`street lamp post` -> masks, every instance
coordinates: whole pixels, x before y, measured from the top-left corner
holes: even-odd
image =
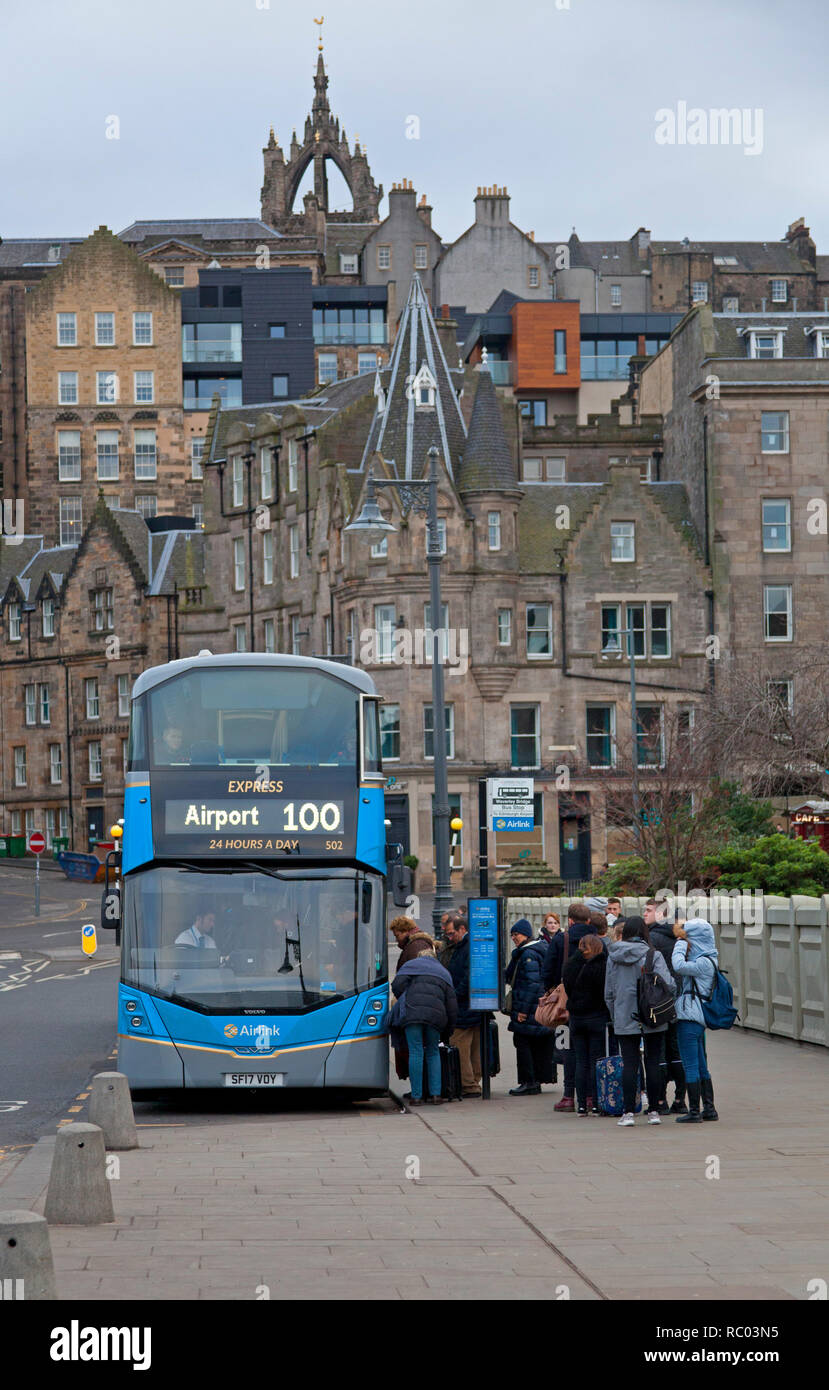
[[[607,644],[605,652],[622,658],[621,638],[626,636],[627,640],[630,669],[631,729],[632,745],[632,787],[634,836],[637,849],[641,849],[641,817],[638,766],[638,723],[636,705],[636,673],[635,666],[634,629],[630,624],[627,628],[619,629],[615,639]]]
[[[405,507],[427,515],[431,624],[433,637],[432,674],[433,734],[434,742],[434,809],[433,816],[436,862],[435,894],[432,917],[433,934],[439,935],[441,916],[452,908],[450,869],[448,776],[445,731],[444,675],[440,649],[442,606],[441,599],[440,568],[442,556],[438,525],[437,507],[439,450],[433,445],[428,451],[429,471],[427,479],[414,480],[376,479],[370,469],[368,477],[364,505],[358,518],[347,526],[346,530],[372,535],[393,533],[396,528],[384,519],[376,501],[376,488],[397,488]]]

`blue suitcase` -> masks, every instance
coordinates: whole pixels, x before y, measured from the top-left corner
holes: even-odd
[[[607,1056],[596,1063],[594,1102],[599,1112],[604,1115],[621,1117],[623,1113],[622,1062],[621,1056]],[[642,1107],[640,1087],[637,1083],[635,1113],[641,1113]],[[606,1031],[606,1049],[609,1045],[609,1039]]]

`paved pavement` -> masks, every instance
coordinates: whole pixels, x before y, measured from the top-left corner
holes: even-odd
[[[53,1131],[58,1118],[67,1115],[93,1073],[106,1065],[114,1043],[118,952],[111,933],[99,933],[99,949],[94,959],[81,952],[81,926],[98,919],[101,885],[69,882],[51,860],[44,860],[40,918],[33,917],[33,862],[0,860],[0,1129],[0,1173],[45,1132]]]
[[[494,1097],[403,1113],[389,1100],[344,1107],[291,1096],[205,1100],[136,1106],[141,1148],[122,1154],[114,1192],[116,1223],[94,1228],[51,1228],[61,1297],[84,1299],[476,1299],[808,1299],[810,1280],[829,1280],[829,1111],[825,1052],[736,1032],[708,1039],[721,1121],[715,1125],[618,1128],[613,1120],[553,1114],[559,1087],[532,1098],[510,1098],[505,1092],[514,1082],[513,1049],[503,1035],[504,1071],[494,1082]],[[43,1139],[0,1185],[0,1207],[42,1205],[53,1140]]]

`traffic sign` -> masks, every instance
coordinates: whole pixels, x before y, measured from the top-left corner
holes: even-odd
[[[33,831],[29,837],[28,846],[29,851],[36,855],[42,854],[46,848],[46,842],[44,834],[39,831]]]

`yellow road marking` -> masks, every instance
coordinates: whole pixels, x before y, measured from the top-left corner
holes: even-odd
[[[77,1105],[68,1107],[68,1113],[76,1113],[81,1111],[83,1107],[80,1105]]]

